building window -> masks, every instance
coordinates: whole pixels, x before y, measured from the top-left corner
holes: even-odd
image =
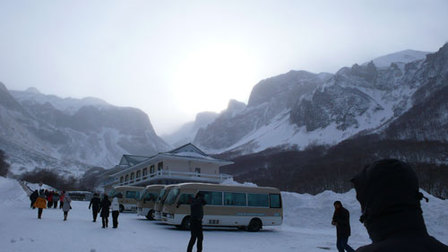
[[[144,168],[143,171],[143,177],[147,176],[147,172],[148,172],[147,168]]]
[[[129,179],[129,175],[126,175],[125,178],[125,182],[128,182]]]
[[[201,169],[202,168],[195,168],[195,170],[196,176],[200,177]]]
[[[156,166],[152,165],[150,167],[150,174],[153,174],[155,171],[155,167]]]
[[[123,183],[124,179],[122,175],[120,178],[120,183]]]
[[[140,170],[136,172],[136,177],[137,179],[140,178],[141,172]]]
[[[163,162],[159,162],[158,165],[158,171],[164,170],[163,169]]]

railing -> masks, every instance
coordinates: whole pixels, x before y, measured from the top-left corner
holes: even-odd
[[[188,181],[207,182],[220,183],[227,179],[232,178],[232,175],[222,174],[218,174],[220,175],[202,173],[192,172],[185,172],[166,170],[160,170],[141,177],[119,183],[118,181],[118,185],[132,185],[136,183],[149,182],[156,179],[176,179]]]

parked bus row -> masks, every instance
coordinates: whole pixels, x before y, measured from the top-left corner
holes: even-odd
[[[180,183],[182,184],[162,185],[150,185],[145,187],[125,186],[116,187],[110,194],[112,197],[117,196],[119,199],[120,211],[126,210],[137,211],[138,215],[143,216],[151,220],[156,220],[185,229],[189,229],[190,219],[190,204],[192,200],[198,192],[202,193],[207,204],[204,207],[204,211],[203,226],[214,226],[237,227],[241,229],[246,229],[250,231],[258,231],[264,226],[282,225],[283,215],[282,201],[280,192],[277,188],[267,187],[253,187],[234,185],[229,185],[198,183]]]

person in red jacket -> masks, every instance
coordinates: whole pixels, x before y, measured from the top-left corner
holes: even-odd
[[[62,192],[59,198],[60,203],[60,207],[58,208],[62,209],[63,207],[63,202],[65,201],[63,201],[65,197],[65,191],[62,191]]]

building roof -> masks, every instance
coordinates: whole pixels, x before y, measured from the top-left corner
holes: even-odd
[[[120,161],[119,165],[122,166],[126,166],[131,167],[146,160],[150,158],[151,157],[133,155],[123,155]]]
[[[220,164],[221,166],[226,165],[233,164],[233,162],[214,158],[206,154],[193,144],[189,143],[182,146],[167,152],[162,152],[150,157],[130,155],[124,155],[120,161],[120,166],[126,166],[122,170],[112,174],[112,176],[117,175],[129,169],[131,169],[138,165],[147,165],[156,160],[167,159],[175,159],[190,160],[206,162]]]

